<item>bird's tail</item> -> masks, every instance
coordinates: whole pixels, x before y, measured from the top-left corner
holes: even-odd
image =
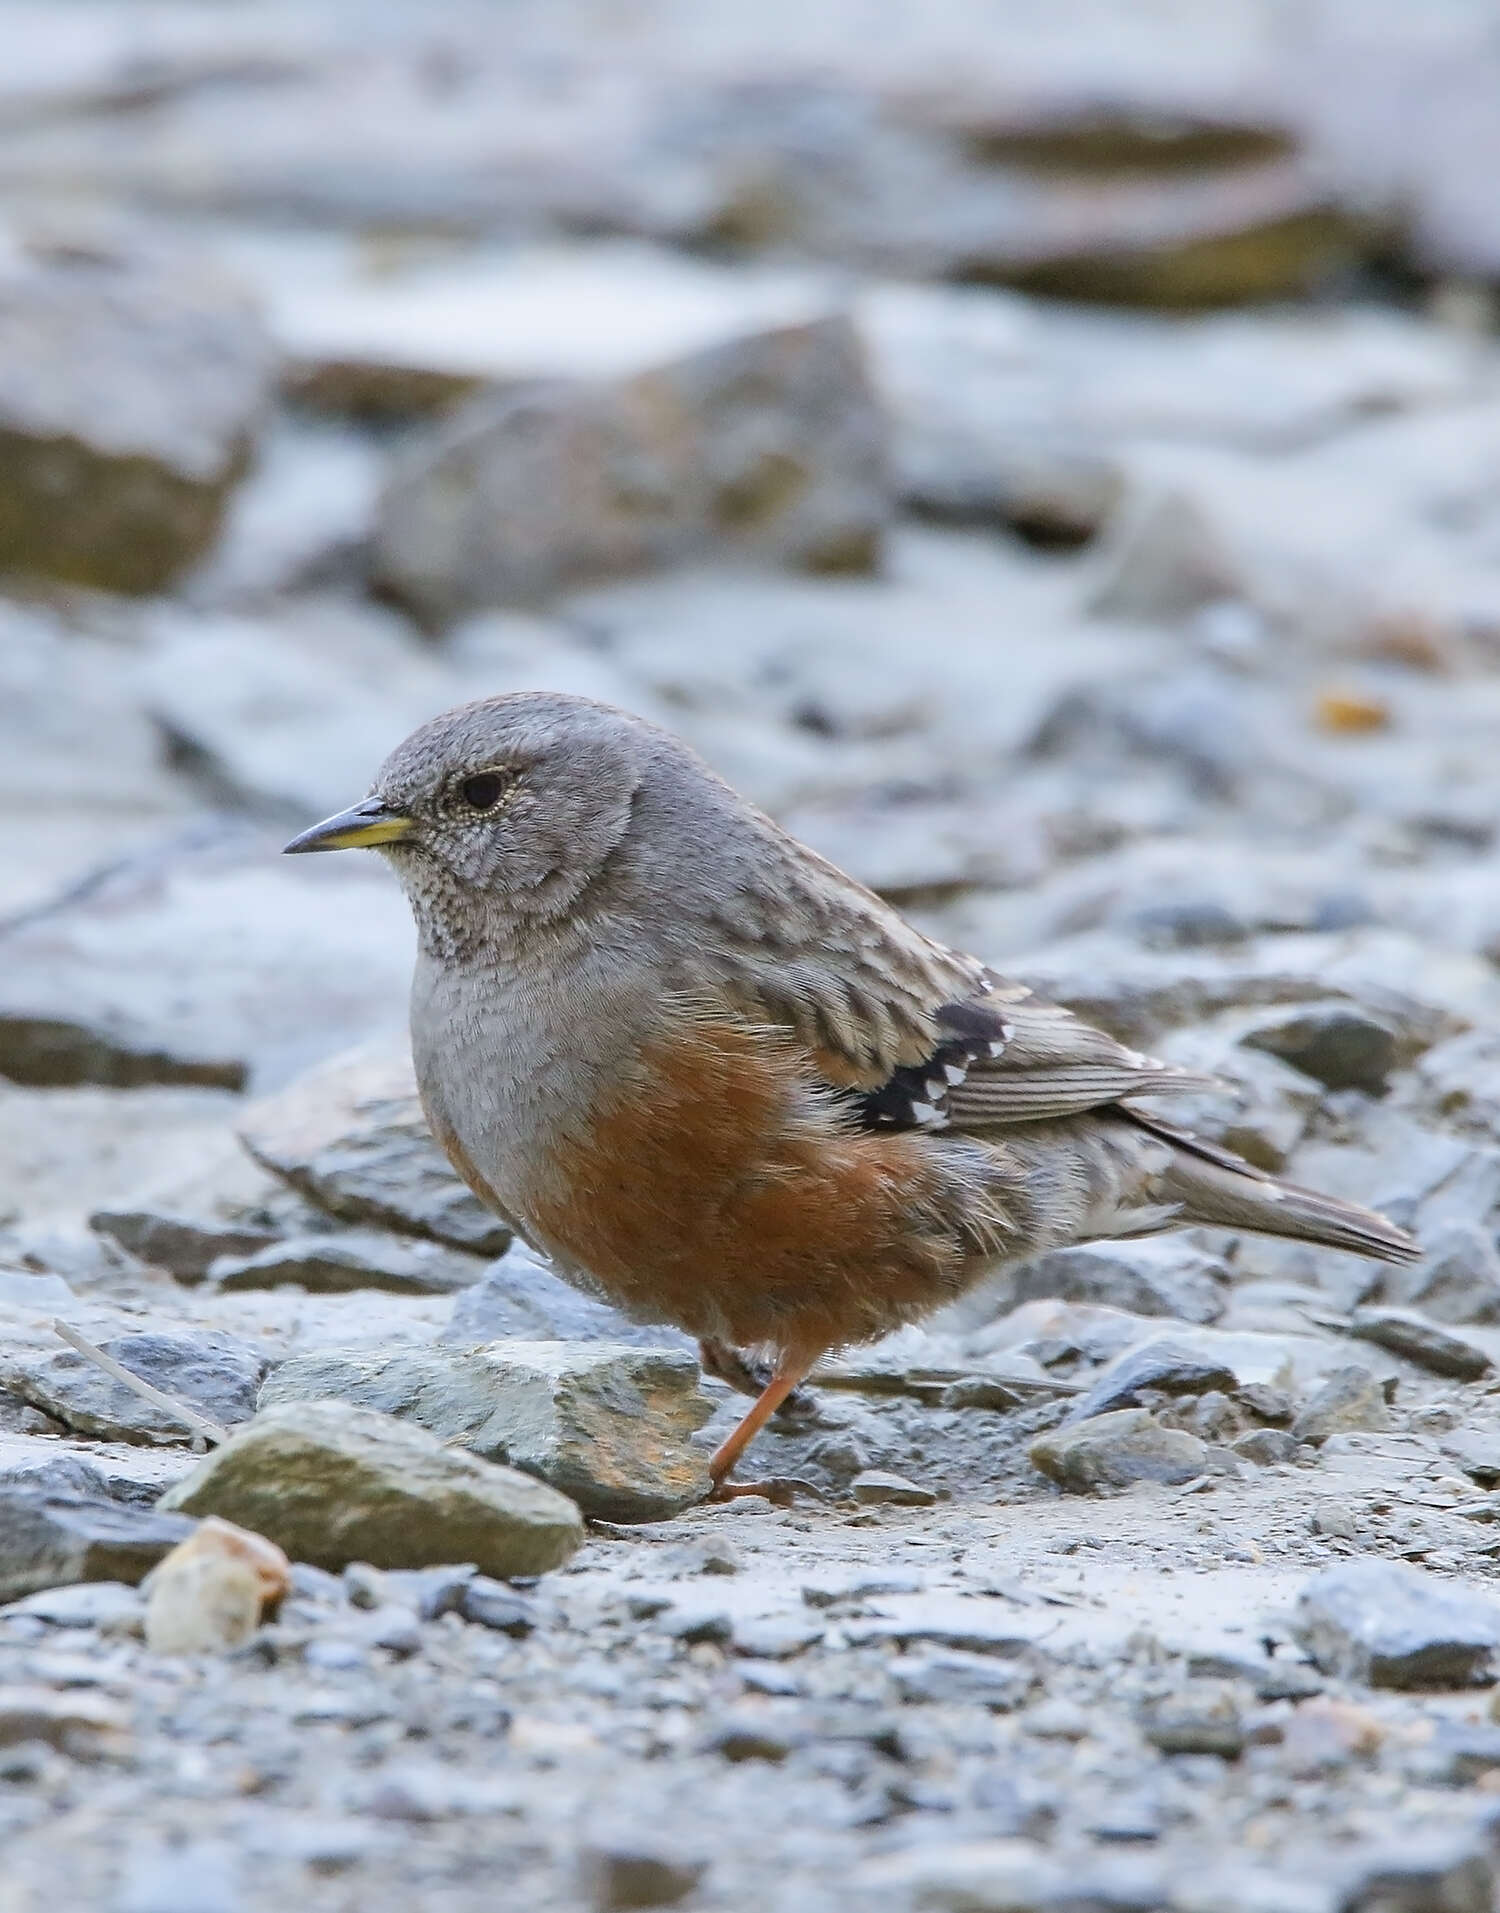
[[[1159,1185],[1163,1199],[1177,1203],[1180,1223],[1243,1229],[1275,1237],[1308,1241],[1396,1264],[1408,1264],[1420,1259],[1422,1249],[1415,1239],[1375,1211],[1274,1178],[1227,1151],[1155,1117],[1130,1108],[1126,1112],[1134,1123],[1173,1147],[1171,1159]]]

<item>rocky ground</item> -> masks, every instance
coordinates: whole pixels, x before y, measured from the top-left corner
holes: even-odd
[[[932,1908],[1002,1913],[1482,1913],[1500,1871],[1500,895],[1500,382],[1495,11],[1354,4],[933,7],[142,5],[11,3],[0,75],[0,1662],[0,1912],[259,1913],[265,1908]],[[1425,1244],[1413,1270],[1208,1233],[1076,1249],[1009,1272],[930,1326],[830,1360],[760,1445],[768,1469],[811,1484],[796,1506],[701,1507],[707,1456],[737,1410],[684,1341],[564,1287],[453,1179],[420,1122],[400,1031],[412,939],[403,904],[375,859],[277,860],[287,834],[352,799],[411,725],[465,697],[537,685],[606,697],[670,724],[775,816],[917,917],[1136,1042],[1224,1079],[1178,1113],[1263,1166],[1382,1207]],[[57,1322],[166,1395],[146,1402],[57,1332]]]

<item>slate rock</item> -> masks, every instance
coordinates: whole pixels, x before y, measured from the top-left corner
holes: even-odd
[[[465,1581],[457,1609],[465,1620],[517,1638],[524,1638],[535,1630],[539,1619],[536,1604],[524,1595],[489,1576],[475,1574]]]
[[[173,1514],[122,1506],[115,1502],[21,1485],[0,1484],[0,1600],[13,1600],[36,1591],[81,1582],[120,1581],[135,1585],[173,1548],[192,1533],[194,1524]]]
[[[1187,1671],[1190,1677],[1235,1680],[1247,1683],[1259,1701],[1301,1700],[1324,1693],[1326,1679],[1304,1660],[1261,1655],[1204,1652],[1187,1655]]]
[[[355,269],[332,285],[290,285],[286,275],[266,277],[273,332],[294,362],[282,383],[299,405],[370,419],[398,419],[443,410],[485,388],[541,379],[622,377],[769,324],[828,309],[827,296],[803,273],[752,274],[679,251],[609,242],[565,247],[521,245],[426,263],[417,274],[368,275]]]
[[[671,1327],[637,1323],[609,1304],[565,1281],[522,1240],[516,1237],[505,1254],[485,1268],[478,1281],[455,1296],[452,1313],[441,1337],[446,1341],[471,1345],[501,1340],[611,1342],[654,1348],[671,1347],[692,1351],[697,1344]]]
[[[94,252],[11,256],[0,274],[0,570],[40,573],[104,591],[156,592],[210,544],[270,390],[271,346],[245,294],[222,279],[189,268]]]
[[[1232,1392],[1238,1405],[1257,1420],[1279,1429],[1289,1427],[1295,1416],[1297,1405],[1292,1395],[1284,1388],[1263,1382],[1250,1382],[1236,1387]]]
[[[1439,1721],[1430,1739],[1413,1750],[1408,1769],[1417,1781],[1460,1787],[1471,1785],[1487,1774],[1500,1770],[1500,1726],[1462,1721]]]
[[[759,1661],[779,1661],[794,1658],[824,1640],[826,1631],[821,1623],[786,1613],[755,1617],[739,1617],[733,1623],[731,1642],[735,1653]]]
[[[178,1214],[150,1206],[128,1208],[95,1210],[88,1218],[90,1228],[113,1241],[138,1260],[167,1270],[181,1281],[199,1281],[217,1257],[250,1256],[278,1240],[276,1231],[243,1224]]]
[[[1136,1481],[1183,1482],[1203,1472],[1210,1453],[1205,1443],[1185,1431],[1164,1426],[1145,1409],[1122,1409],[1055,1430],[1036,1439],[1028,1451],[1031,1461],[1040,1471],[1069,1491],[1087,1493],[1103,1488],[1125,1487]]]
[[[1383,1385],[1370,1370],[1356,1364],[1333,1370],[1318,1390],[1304,1404],[1293,1421],[1291,1432],[1297,1441],[1320,1446],[1332,1436],[1361,1431],[1378,1432],[1390,1428],[1390,1417]]]
[[[1441,1439],[1442,1452],[1457,1461],[1462,1469],[1484,1488],[1500,1485],[1500,1427],[1459,1427]]]
[[[418,1098],[406,1040],[369,1046],[331,1059],[248,1111],[239,1130],[249,1154],[320,1208],[339,1219],[425,1237],[478,1254],[501,1255],[511,1240],[509,1228],[480,1204],[453,1171],[429,1132]]]
[[[1257,1466],[1271,1466],[1291,1461],[1296,1455],[1299,1445],[1295,1436],[1284,1428],[1262,1427],[1249,1430],[1231,1443],[1232,1453]]]
[[[814,570],[866,570],[876,561],[888,512],[884,419],[866,380],[856,337],[847,318],[834,317],[752,334],[619,381],[541,383],[471,400],[400,460],[382,501],[375,562],[380,583],[429,622],[441,624],[470,608],[536,600],[565,587],[712,553]]]
[[[1384,1093],[1392,1071],[1415,1052],[1403,1045],[1395,1023],[1356,1003],[1340,1000],[1289,1008],[1263,1015],[1241,1039],[1245,1046],[1262,1050],[1278,1057],[1332,1089],[1359,1089],[1371,1094]]]
[[[188,1333],[137,1332],[105,1340],[101,1347],[135,1375],[226,1427],[249,1419],[270,1360],[260,1349],[222,1332],[205,1330]],[[30,1402],[78,1433],[102,1439],[138,1443],[187,1443],[193,1433],[178,1419],[141,1398],[70,1347],[17,1370],[17,1386]]]
[[[311,1400],[272,1406],[236,1432],[161,1500],[166,1510],[219,1515],[274,1542],[293,1558],[337,1572],[355,1559],[390,1568],[414,1568],[464,1560],[497,1577],[543,1573],[567,1560],[582,1540],[582,1522],[573,1503],[530,1477],[447,1446],[424,1430],[343,1401]]]
[[[73,1629],[98,1629],[107,1633],[140,1631],[145,1611],[145,1597],[138,1587],[118,1581],[78,1582],[41,1590],[4,1605],[5,1615],[30,1615],[54,1627]]]
[[[533,1474],[572,1498],[591,1517],[623,1521],[661,1520],[702,1499],[708,1491],[707,1453],[690,1445],[690,1436],[710,1418],[713,1406],[699,1390],[697,1361],[683,1352],[605,1344],[499,1342],[474,1348],[324,1349],[293,1358],[272,1372],[261,1395],[262,1407],[330,1398],[400,1417],[483,1456]]]
[[[51,1316],[68,1309],[76,1299],[73,1291],[63,1277],[57,1274],[0,1266],[0,1307],[30,1311]]]
[[[1451,1221],[1424,1232],[1423,1245],[1426,1252],[1421,1261],[1410,1268],[1387,1270],[1382,1284],[1385,1300],[1420,1310],[1428,1319],[1449,1324],[1500,1322],[1500,1252],[1493,1238],[1495,1232],[1476,1221]]]
[[[1337,1913],[1489,1913],[1495,1901],[1496,1869],[1482,1829],[1425,1828],[1419,1824],[1383,1839],[1361,1853],[1337,1901]]]
[[[1003,1909],[1007,1913],[1052,1913],[1069,1903],[1088,1905],[1077,1870],[1051,1854],[1044,1845],[1028,1838],[921,1843],[864,1862],[853,1877],[855,1890],[879,1905],[879,1895],[889,1895],[894,1905],[936,1910],[940,1913],[975,1913],[979,1909]]]
[[[1183,1241],[1168,1237],[1151,1240],[1091,1243],[1049,1252],[1009,1270],[996,1294],[1009,1298],[999,1306],[1014,1306],[1037,1299],[1056,1299],[1118,1308],[1140,1315],[1173,1317],[1198,1324],[1213,1323],[1224,1311],[1228,1270],[1223,1261]]]
[[[890,1663],[889,1672],[902,1699],[909,1703],[983,1706],[995,1712],[1010,1712],[1025,1704],[1038,1683],[1037,1669],[1023,1661],[1009,1661],[982,1654],[948,1652],[903,1656]]]
[[[1144,492],[1131,499],[1110,528],[1098,554],[1087,609],[1098,617],[1173,623],[1206,606],[1243,597],[1245,582],[1238,562],[1203,509],[1187,493],[1174,489]]]
[[[1459,1583],[1448,1582],[1403,1563],[1365,1556],[1345,1561],[1318,1574],[1299,1592],[1293,1625],[1298,1639],[1320,1668],[1345,1678],[1396,1689],[1455,1688],[1484,1683],[1489,1677],[1493,1650],[1500,1645],[1500,1609]]]
[[[1145,1738],[1162,1753],[1215,1755],[1226,1760],[1237,1759],[1244,1750],[1246,1737],[1234,1689],[1209,1682],[1190,1681],[1181,1688],[1154,1701],[1142,1710],[1141,1725]]]
[[[675,1905],[693,1893],[708,1871],[707,1861],[640,1830],[597,1833],[585,1840],[578,1857],[579,1887],[587,1905],[599,1913],[624,1913],[628,1910]]]
[[[46,1087],[92,1082],[120,1088],[174,1082],[228,1088],[272,1086],[373,1029],[398,1023],[410,988],[410,913],[385,872],[360,859],[278,859],[276,835],[219,817],[121,861],[44,907],[0,928],[0,1072]]]
[[[864,1469],[850,1482],[850,1491],[854,1500],[862,1505],[929,1506],[937,1500],[935,1491],[912,1482],[901,1475],[878,1469]]]
[[[0,1437],[0,1487],[16,1486],[143,1507],[153,1507],[159,1495],[191,1465],[187,1452],[179,1447],[133,1444],[102,1444],[86,1439],[66,1443],[50,1433],[36,1436]],[[42,1420],[41,1410],[26,1410]]]
[[[125,1013],[106,1013],[96,1017],[55,1015],[16,1003],[0,1008],[0,1076],[30,1087],[54,1088],[93,1082],[118,1089],[153,1084],[171,1084],[242,1090],[249,1074],[245,1063],[238,1057],[195,1054],[189,1049],[161,1045],[151,1027]]]
[[[342,807],[401,737],[475,682],[429,651],[416,646],[393,612],[327,595],[283,602],[275,617],[163,607],[152,611],[136,673],[135,695],[149,712],[182,775],[206,800],[258,812],[285,828]]]
[[[478,1280],[484,1265],[473,1257],[442,1248],[438,1244],[369,1231],[351,1231],[340,1235],[290,1237],[246,1255],[223,1255],[210,1266],[209,1279],[225,1291],[268,1289],[295,1285],[310,1292],[330,1294],[372,1289],[401,1294],[442,1295],[466,1288]]]
[[[9,1747],[28,1742],[41,1742],[78,1759],[89,1760],[128,1747],[128,1716],[118,1704],[98,1694],[78,1691],[61,1693],[43,1685],[27,1686],[17,1682],[0,1691],[0,1746]]]
[[[1490,1371],[1494,1363],[1480,1346],[1439,1326],[1414,1310],[1373,1307],[1356,1308],[1351,1319],[1350,1333],[1358,1339],[1374,1343],[1435,1374],[1466,1381],[1478,1381]]]
[[[1215,1390],[1233,1391],[1237,1385],[1234,1371],[1220,1360],[1162,1338],[1128,1349],[1107,1367],[1085,1394],[1072,1405],[1066,1419],[1070,1424],[1117,1410],[1139,1406],[1142,1390],[1156,1391],[1174,1396],[1203,1394]]]

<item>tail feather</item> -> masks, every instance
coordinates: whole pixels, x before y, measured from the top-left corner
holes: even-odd
[[[1182,1223],[1244,1229],[1275,1237],[1312,1242],[1396,1264],[1411,1264],[1424,1253],[1415,1239],[1375,1211],[1274,1178],[1227,1151],[1155,1117],[1129,1108],[1131,1121],[1174,1146],[1172,1158],[1160,1181],[1162,1198],[1177,1203]]]

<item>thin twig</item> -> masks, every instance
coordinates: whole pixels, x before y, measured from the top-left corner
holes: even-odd
[[[108,1374],[145,1401],[170,1415],[194,1432],[217,1444],[227,1441],[229,1431],[197,1410],[174,1399],[129,1370],[66,1323],[54,1319],[53,1330],[64,1340]]]

